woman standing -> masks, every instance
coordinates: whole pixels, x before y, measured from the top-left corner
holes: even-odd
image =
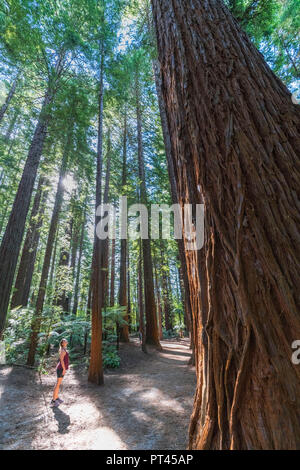
[[[51,406],[56,407],[58,407],[63,401],[58,397],[59,393],[60,386],[62,382],[64,376],[69,366],[69,354],[66,348],[67,348],[68,341],[66,339],[62,339],[60,343],[59,354],[59,360],[56,368],[57,378],[57,382],[54,389],[53,394],[53,398],[51,402]]]

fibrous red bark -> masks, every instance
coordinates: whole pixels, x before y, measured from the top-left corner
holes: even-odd
[[[189,434],[189,449],[300,449],[300,368],[291,361],[291,343],[300,336],[298,259],[299,255],[299,198],[299,107],[292,104],[290,93],[270,69],[223,3],[218,0],[152,0],[162,78],[161,89],[167,115],[172,147],[172,155],[180,203],[205,203],[205,247],[200,251],[186,251],[187,267],[191,297],[197,373],[197,386]]]

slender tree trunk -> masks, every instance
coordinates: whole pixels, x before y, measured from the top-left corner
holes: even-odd
[[[132,316],[131,299],[130,286],[130,282],[129,255],[129,245],[127,242],[127,305],[128,323],[129,333],[133,332],[132,331]]]
[[[53,304],[54,292],[54,276],[56,260],[57,251],[58,239],[58,233],[59,227],[57,227],[54,244],[53,252],[51,262],[51,266],[50,270],[49,279],[48,285],[51,286],[51,304]]]
[[[74,216],[72,230],[70,260],[70,268],[72,280],[72,284],[74,288],[74,285],[74,281],[76,277],[75,275],[76,267],[76,263],[80,240],[80,226],[77,221],[75,217]],[[70,312],[71,310],[72,300],[74,292],[73,288],[68,294],[68,308]]]
[[[31,197],[38,167],[42,152],[48,124],[50,116],[47,109],[53,98],[53,94],[48,90],[46,94],[40,115],[28,154],[13,206],[2,241],[0,249],[0,257],[1,261],[0,268],[0,339],[3,333],[15,271],[22,241],[26,219],[30,204]]]
[[[84,241],[84,237],[86,220],[86,216],[87,208],[85,207],[81,231],[79,246],[79,251],[77,267],[75,283],[74,292],[74,299],[72,312],[74,316],[75,315],[77,314],[78,304],[79,287],[80,279],[81,264],[83,251]]]
[[[86,314],[86,320],[87,322],[90,318],[91,314],[91,307],[92,295],[92,291],[91,286],[92,288],[91,281],[90,283],[88,295],[88,298]],[[84,342],[84,347],[83,354],[86,355],[87,351],[88,332],[88,331],[87,327],[85,331]]]
[[[142,247],[141,238],[139,241],[139,249],[138,272],[138,294],[139,316],[139,331],[141,335],[141,343],[142,351],[147,354],[146,337],[144,318],[144,307],[143,284],[143,272],[142,259],[143,255],[142,251]]]
[[[121,342],[129,342],[128,310],[127,303],[127,239],[121,239],[120,267],[120,277],[119,300],[119,305],[127,308],[124,316],[124,320],[128,323],[126,325],[122,325],[119,329],[120,339]],[[125,110],[124,125],[123,148],[122,182],[122,196],[126,185],[127,175],[126,167],[127,163],[127,114]]]
[[[10,89],[5,101],[1,107],[0,110],[0,124],[2,120],[13,97],[15,93],[16,89],[20,74],[20,72],[18,72],[16,76]]]
[[[150,345],[154,345],[157,349],[161,349],[156,311],[156,305],[154,292],[153,271],[151,248],[151,243],[149,238],[142,240],[143,261],[144,275],[144,287],[146,316],[146,343]],[[145,177],[144,158],[143,153],[142,130],[141,99],[141,96],[139,80],[139,72],[137,68],[135,78],[136,109],[137,121],[138,156],[138,160],[140,185],[140,197],[141,203],[147,205],[147,198]]]
[[[17,108],[15,109],[14,109],[12,118],[7,129],[5,136],[5,141],[8,143],[14,130],[16,126],[20,112],[18,108]]]
[[[33,366],[35,361],[35,357],[38,341],[38,334],[41,326],[44,303],[46,294],[47,283],[50,267],[53,248],[62,205],[63,204],[64,186],[63,181],[65,177],[67,167],[68,155],[70,148],[71,131],[68,136],[60,170],[59,178],[53,211],[51,219],[48,237],[46,247],[40,282],[32,325],[32,330],[27,361],[27,364]]]
[[[112,239],[111,244],[111,267],[110,286],[110,305],[112,308],[115,304],[115,239]]]
[[[70,259],[71,243],[73,228],[73,219],[69,219],[65,225],[65,231],[63,241],[63,245],[60,250],[60,254],[58,266],[57,270],[59,274],[57,277],[56,282],[55,305],[61,307],[63,313],[69,314],[69,295],[66,291],[62,286],[61,278],[63,278],[68,270]]]
[[[40,236],[40,231],[43,221],[43,216],[45,208],[45,204],[47,196],[47,192],[44,188],[46,181],[45,177],[40,177],[32,209],[29,226],[26,236],[23,248],[17,276],[15,284],[15,291],[12,297],[11,305],[11,309],[15,308],[18,306],[26,307],[28,303],[32,278],[33,276],[35,262]]]
[[[159,281],[158,277],[156,263],[154,267],[155,277],[155,282],[156,292],[157,302],[158,320],[159,330],[160,340],[164,339],[163,338],[162,318],[162,310],[161,301],[160,290]]]
[[[152,0],[162,75],[161,89],[166,109],[172,145],[172,154],[180,202],[205,203],[205,245],[203,250],[186,251],[187,266],[191,295],[196,360],[197,386],[189,434],[189,449],[300,449],[300,368],[291,361],[293,340],[300,338],[299,296],[299,232],[297,228],[299,202],[296,195],[299,190],[299,107],[292,104],[290,94],[280,80],[275,76],[222,2],[218,0]]]

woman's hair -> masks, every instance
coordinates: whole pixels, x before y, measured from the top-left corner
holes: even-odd
[[[62,345],[64,341],[65,342],[66,341],[67,343],[67,341],[64,337],[60,342],[59,350],[59,354],[61,354],[63,347]]]

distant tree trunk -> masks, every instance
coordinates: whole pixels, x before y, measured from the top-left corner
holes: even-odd
[[[5,141],[8,142],[10,142],[9,141],[17,123],[20,112],[18,108],[17,108],[13,110],[13,115],[6,132],[5,137]]]
[[[159,330],[160,340],[164,339],[163,338],[162,319],[162,309],[161,302],[160,289],[159,282],[156,265],[154,266],[155,278],[155,282],[156,292],[157,302],[158,320]]]
[[[68,220],[67,224],[65,226],[65,232],[63,242],[63,246],[61,247],[59,260],[58,265],[58,272],[62,273],[62,277],[65,275],[64,268],[68,268],[70,259],[70,248],[72,233],[72,229],[73,221]],[[68,294],[65,289],[61,285],[61,281],[59,278],[59,282],[56,282],[57,286],[56,287],[55,301],[55,305],[61,307],[63,313],[69,313],[69,298]]]
[[[70,273],[72,280],[72,284],[74,288],[74,283],[76,267],[76,263],[79,246],[80,232],[80,225],[79,225],[75,215],[73,218],[72,230],[71,239],[70,262]],[[71,307],[73,295],[74,293],[74,289],[72,289],[68,294],[68,309],[69,313],[71,311]]]
[[[5,101],[1,107],[0,110],[0,124],[2,120],[13,96],[14,96],[18,81],[19,80],[20,72],[18,72],[16,76],[10,89]]]
[[[132,331],[132,315],[131,302],[130,283],[130,278],[129,259],[129,246],[127,242],[127,309],[128,317],[129,329],[129,333],[133,332]]]
[[[17,276],[15,284],[15,290],[11,302],[11,310],[19,306],[26,307],[28,303],[32,278],[33,276],[35,262],[40,236],[40,231],[43,221],[43,216],[45,208],[45,203],[47,195],[47,191],[44,187],[46,182],[46,177],[40,177],[31,213],[29,227],[26,236],[23,248]]]
[[[120,277],[119,300],[119,305],[127,308],[124,316],[124,320],[128,323],[126,325],[122,325],[119,329],[120,339],[121,342],[129,342],[128,312],[127,301],[127,239],[121,239],[120,268]],[[126,167],[127,163],[127,114],[125,110],[124,124],[123,147],[123,154],[122,177],[122,196],[126,185],[127,175]]]
[[[112,239],[111,244],[111,267],[110,286],[110,305],[112,308],[115,304],[115,239]]]
[[[74,290],[73,307],[72,311],[73,315],[77,315],[79,290],[80,276],[82,258],[84,243],[84,238],[86,219],[86,214],[87,210],[86,206],[85,206],[83,219],[79,244],[79,252],[77,266],[76,276]]]
[[[88,298],[86,314],[86,320],[87,322],[90,318],[91,314],[91,302],[92,298],[91,281],[90,284],[88,294]],[[86,355],[87,351],[88,332],[88,331],[87,327],[85,330],[84,343],[84,347],[83,354]]]
[[[299,233],[297,226],[299,215],[295,209],[299,204],[296,194],[299,189],[299,107],[292,104],[291,95],[270,69],[223,3],[218,0],[152,0],[162,75],[161,89],[166,108],[172,146],[172,153],[180,203],[205,203],[205,245],[203,250],[186,251],[187,268],[190,285],[196,358],[197,386],[189,434],[189,449],[300,449],[300,368],[291,361],[293,340],[300,338],[299,296]]]
[[[0,268],[0,340],[3,333],[15,271],[22,242],[25,224],[33,189],[37,171],[43,148],[45,138],[50,117],[47,109],[53,98],[53,94],[48,90],[46,94],[39,118],[29,150],[27,158],[9,219],[2,241],[0,249],[0,257],[1,261]]]
[[[49,277],[49,281],[48,283],[50,287],[51,285],[52,290],[51,294],[52,302],[53,300],[53,284],[55,268],[57,251],[58,239],[58,233],[59,227],[57,227],[54,244],[53,252],[51,261],[51,265]]]
[[[141,335],[141,343],[142,351],[147,354],[146,337],[145,327],[144,320],[144,308],[143,285],[143,273],[142,258],[143,256],[142,251],[142,247],[141,238],[139,241],[139,249],[138,272],[138,295],[139,317],[139,331]]]
[[[166,331],[170,331],[174,329],[173,328],[171,313],[171,307],[169,295],[169,290],[168,273],[166,270],[166,266],[168,270],[170,268],[169,267],[166,260],[165,259],[163,248],[163,240],[160,240],[160,251],[161,263],[163,267],[161,276],[162,278],[162,295],[163,299],[164,311],[165,327]]]
[[[156,307],[154,291],[153,272],[151,248],[151,243],[149,238],[142,240],[144,279],[145,306],[146,310],[146,343],[150,345],[154,345],[157,349],[161,349],[156,312]],[[139,78],[139,72],[136,68],[135,81],[136,113],[137,117],[137,128],[138,150],[138,161],[140,185],[140,197],[141,203],[147,205],[147,199],[144,162],[142,135],[141,96]]]
[[[66,173],[68,159],[68,155],[70,148],[71,132],[69,132],[65,148],[60,171],[54,206],[52,214],[48,236],[44,258],[39,288],[31,329],[31,335],[27,363],[28,365],[33,366],[35,361],[35,357],[38,341],[38,334],[41,326],[44,303],[46,294],[47,283],[50,267],[52,253],[61,209],[63,203],[64,187],[63,181],[65,177]]]

